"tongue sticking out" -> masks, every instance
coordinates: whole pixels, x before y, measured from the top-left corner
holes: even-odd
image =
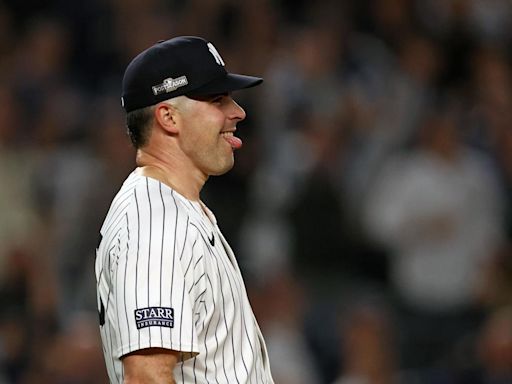
[[[231,146],[233,150],[238,149],[242,147],[242,141],[240,138],[233,136],[229,136],[225,137],[225,139]]]

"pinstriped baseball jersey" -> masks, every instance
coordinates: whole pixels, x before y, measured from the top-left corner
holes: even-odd
[[[201,202],[192,202],[157,180],[131,173],[114,199],[101,230],[102,239],[96,254],[96,273],[101,336],[108,375],[112,383],[123,383],[122,356],[133,351],[150,347],[161,347],[182,352],[181,359],[173,373],[177,383],[243,383],[273,384],[265,344],[249,303],[240,271],[233,253],[219,229],[214,216]]]

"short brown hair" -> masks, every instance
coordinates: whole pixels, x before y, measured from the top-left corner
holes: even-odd
[[[144,147],[147,143],[150,135],[151,127],[153,119],[153,106],[149,106],[132,111],[126,114],[126,122],[127,132],[134,147],[137,149]]]

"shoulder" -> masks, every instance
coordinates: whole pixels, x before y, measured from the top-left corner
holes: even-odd
[[[120,215],[127,215],[131,222],[144,222],[157,220],[172,221],[188,221],[189,217],[189,208],[183,198],[172,189],[156,179],[150,178],[132,173],[125,181],[113,200],[108,213],[104,224],[104,228],[113,220],[118,221],[116,218]]]
[[[161,219],[172,224],[180,226],[190,221],[190,208],[187,204],[187,200],[168,186],[158,180],[139,175],[139,179],[133,190],[133,199],[130,204],[130,211],[138,216],[147,220],[151,219],[153,221]]]

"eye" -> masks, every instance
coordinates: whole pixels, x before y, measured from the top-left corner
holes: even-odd
[[[226,93],[220,93],[222,94],[217,94],[211,95],[211,99],[210,102],[216,104],[220,104],[224,102],[226,98],[230,94]]]

